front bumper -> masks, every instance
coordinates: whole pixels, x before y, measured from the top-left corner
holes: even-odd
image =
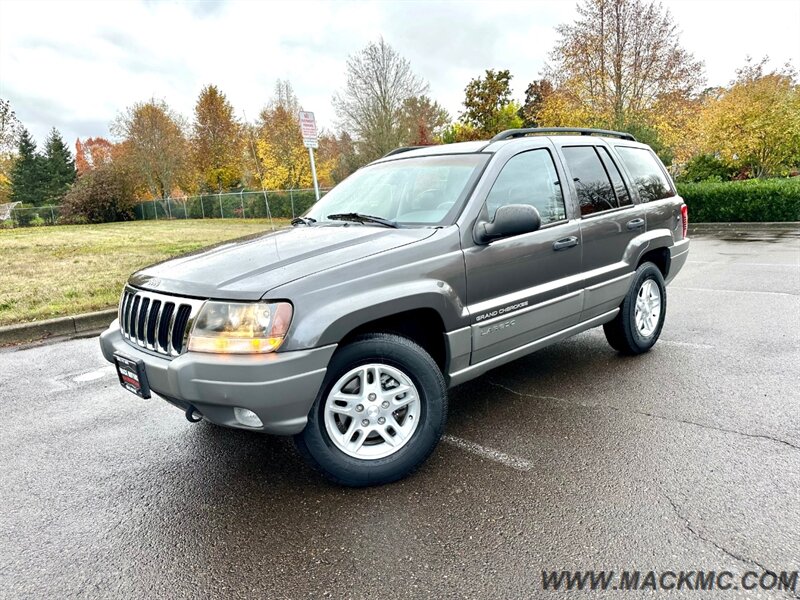
[[[249,429],[257,428],[243,426],[234,417],[234,407],[246,408],[256,413],[264,425],[258,430],[273,434],[292,435],[301,432],[306,424],[308,415],[322,384],[328,363],[336,348],[335,344],[315,349],[254,355],[221,355],[206,353],[188,352],[172,359],[160,357],[128,343],[121,335],[119,324],[116,319],[99,338],[103,354],[109,362],[113,362],[113,354],[118,351],[127,356],[144,362],[151,390],[178,407],[185,409],[192,405],[210,421],[220,425]]]

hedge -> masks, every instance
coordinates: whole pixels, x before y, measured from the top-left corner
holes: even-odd
[[[690,222],[777,222],[800,221],[800,177],[785,179],[772,179],[719,182],[711,181],[696,183],[677,183],[677,189],[689,208]]]

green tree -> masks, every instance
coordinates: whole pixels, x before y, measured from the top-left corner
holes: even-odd
[[[53,128],[46,141],[43,159],[43,173],[45,180],[45,199],[48,204],[55,204],[60,202],[75,180],[76,176],[75,161],[70,150],[64,141],[57,129]]]
[[[473,130],[480,137],[490,137],[504,130],[521,127],[523,123],[518,114],[520,109],[519,105],[511,100],[511,92],[510,83],[512,76],[509,70],[487,70],[483,78],[479,77],[471,80],[465,89],[464,110],[460,118],[462,123]]]
[[[36,152],[36,145],[27,130],[22,128],[19,135],[18,154],[11,171],[10,178],[11,182],[10,201],[37,206],[42,205],[46,195],[46,180],[44,176],[43,158]]]
[[[539,127],[538,115],[546,100],[553,92],[553,85],[548,79],[539,79],[531,82],[526,89],[525,101],[519,111],[519,115],[523,122],[523,127]]]
[[[699,154],[690,160],[681,174],[680,180],[683,182],[700,182],[709,180],[728,181],[734,173],[734,170],[718,157],[712,154]]]
[[[192,160],[201,180],[201,187],[213,191],[230,188],[239,184],[242,178],[241,159],[243,148],[243,140],[241,128],[234,116],[233,107],[222,92],[215,85],[208,85],[201,90],[195,108],[195,117],[192,130],[191,145]]]
[[[456,121],[447,126],[442,132],[440,137],[440,141],[445,144],[468,141],[480,140],[486,137],[481,131],[471,125]]]
[[[64,221],[71,223],[98,223],[132,219],[136,198],[132,181],[124,165],[120,163],[103,163],[82,175],[67,193],[62,204],[61,213]]]

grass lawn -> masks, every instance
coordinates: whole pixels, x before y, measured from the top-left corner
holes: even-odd
[[[252,219],[211,219],[205,220],[144,221],[93,225],[37,227],[0,230],[0,326],[82,313],[116,306],[124,283],[132,272],[152,263],[228,239],[268,230],[270,226],[268,220]],[[275,220],[275,227],[286,225],[285,221]]]

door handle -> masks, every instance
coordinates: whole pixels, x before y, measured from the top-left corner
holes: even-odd
[[[558,240],[553,243],[553,250],[557,251],[560,250],[576,246],[578,245],[578,238],[574,236],[563,238]]]
[[[638,229],[644,227],[646,221],[642,218],[637,218],[632,220],[627,223],[627,230],[633,230]]]

